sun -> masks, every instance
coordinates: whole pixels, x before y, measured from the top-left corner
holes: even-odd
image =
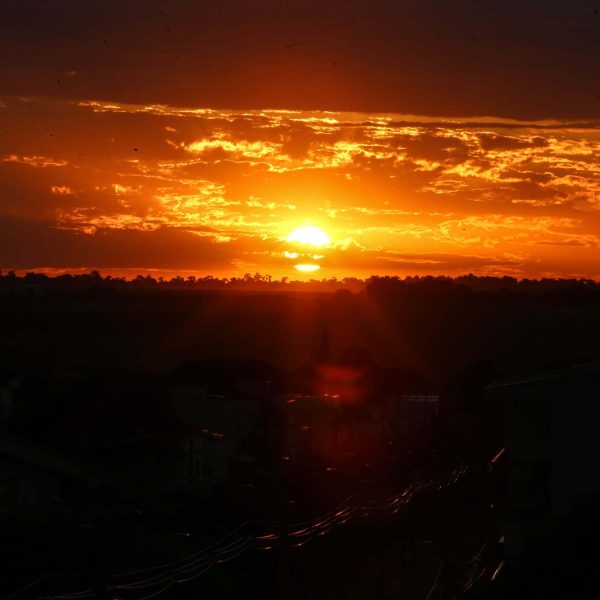
[[[310,263],[306,264],[297,264],[294,268],[299,271],[307,273],[311,273],[319,270],[321,265]]]
[[[312,226],[303,226],[296,229],[289,234],[287,241],[305,245],[320,247],[330,244],[330,238],[322,229]]]
[[[295,261],[294,268],[298,271],[305,273],[313,273],[321,268],[319,263],[313,261],[319,261],[325,257],[323,247],[330,245],[331,241],[329,237],[322,229],[312,226],[303,226],[297,228],[290,233],[287,239],[290,249],[284,252],[284,256]],[[315,248],[322,248],[319,252],[315,254]]]

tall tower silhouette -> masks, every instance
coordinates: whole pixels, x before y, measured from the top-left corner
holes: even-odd
[[[331,350],[330,346],[329,337],[326,329],[324,329],[317,354],[316,359],[317,364],[328,364],[332,362]]]

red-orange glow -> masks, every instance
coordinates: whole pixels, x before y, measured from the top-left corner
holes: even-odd
[[[318,377],[316,383],[316,392],[335,402],[340,402],[344,404],[355,404],[364,400],[368,389],[367,382],[365,381],[366,373],[364,369],[335,365],[322,365],[318,367]]]
[[[60,272],[99,269],[105,274],[134,277],[139,273],[155,276],[242,276],[246,273],[268,273],[273,277],[367,277],[371,275],[448,274],[512,275],[518,277],[567,276],[600,277],[596,250],[600,244],[600,132],[594,123],[471,118],[449,119],[388,114],[326,113],[318,111],[224,110],[153,105],[9,98],[0,103],[5,132],[0,138],[0,174],[20,199],[0,213],[0,253],[3,270]],[[61,132],[45,140],[37,134],[41,129]]]

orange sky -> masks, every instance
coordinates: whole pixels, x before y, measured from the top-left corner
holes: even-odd
[[[596,0],[257,0],[143,0],[4,0],[0,29],[0,269],[60,271],[94,269],[133,277],[138,273],[230,276],[259,271],[276,277],[299,276],[285,250],[310,255],[285,241],[293,229],[308,225],[325,229],[332,243],[320,252],[318,277],[469,273],[523,276],[579,276],[599,278],[600,10]]]
[[[269,110],[217,110],[55,99],[6,97],[0,100],[2,131],[0,138],[0,260],[2,269],[68,269],[91,268],[130,275],[140,272],[234,275],[258,271],[278,277],[298,275],[284,252],[289,249],[286,238],[295,227],[309,224],[326,230],[332,242],[324,252],[318,277],[425,273],[600,277],[600,131],[597,123],[559,120],[527,122],[505,119],[420,117],[395,114]]]

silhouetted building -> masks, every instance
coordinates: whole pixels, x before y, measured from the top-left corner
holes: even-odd
[[[110,474],[109,479],[110,483],[118,486],[125,496],[148,495],[159,495],[174,490],[209,488],[224,482],[230,474],[230,462],[234,452],[234,442],[222,434],[204,429],[188,427],[166,429],[162,431],[148,432],[114,444],[109,441],[95,441],[95,451],[102,454],[104,464]]]
[[[402,394],[401,396],[389,397],[384,401],[384,428],[386,440],[396,443],[411,439],[416,435],[430,427],[436,422],[440,408],[440,396],[436,394]]]
[[[84,464],[56,451],[2,431],[0,435],[0,512],[8,512],[25,509],[39,509],[60,502],[66,490],[75,485],[91,487],[96,483],[88,469]]]
[[[286,448],[290,457],[300,461],[318,458],[330,461],[343,461],[354,456],[371,454],[382,446],[382,413],[380,405],[347,403],[344,397],[337,394],[287,394],[283,399],[285,410],[284,418],[286,437]]]
[[[208,387],[204,385],[195,385],[175,386],[172,390],[172,403],[174,411],[179,421],[184,425],[215,434],[231,440],[233,454],[237,457],[243,452],[245,442],[255,433],[260,424],[260,419],[265,403],[270,402],[270,387],[268,382],[242,382],[237,385],[238,391],[227,394],[220,394],[208,393]]]
[[[499,400],[504,404],[505,424],[505,436],[508,464],[508,502],[506,548],[508,554],[520,554],[539,535],[546,533],[556,517],[566,514],[600,491],[600,470],[597,465],[600,451],[600,362],[544,373],[540,375],[498,381],[487,387],[489,400]]]
[[[316,359],[317,364],[328,364],[332,362],[332,357],[330,344],[328,335],[327,330],[324,330],[321,338],[320,343],[317,354]]]

